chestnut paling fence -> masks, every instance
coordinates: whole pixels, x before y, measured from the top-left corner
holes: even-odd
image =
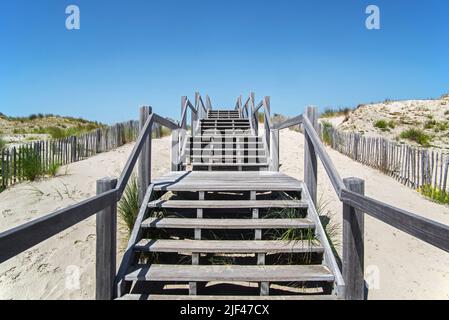
[[[95,130],[84,134],[58,139],[47,140],[30,142],[9,148],[4,148],[0,153],[0,191],[16,183],[29,179],[33,172],[27,172],[31,170],[42,172],[48,171],[48,169],[56,164],[61,165],[65,165],[85,159],[94,155],[114,149],[137,139],[139,132],[139,122],[134,120],[111,125],[105,128]],[[153,135],[156,139],[162,136],[162,127],[156,124],[153,129]],[[30,169],[29,166],[35,167]]]
[[[358,133],[344,132],[328,125],[321,125],[320,134],[323,141],[334,149],[356,161],[377,169],[393,177],[405,185],[417,189],[424,186],[431,186],[441,191],[448,192],[448,184],[449,156],[448,151],[402,144],[382,137],[367,137]]]

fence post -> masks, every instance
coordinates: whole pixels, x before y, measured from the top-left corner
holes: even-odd
[[[151,182],[151,148],[152,128],[149,134],[139,156],[138,171],[139,202],[140,205],[143,200],[148,187]],[[152,108],[148,106],[144,106],[140,108],[139,127],[141,132],[147,120],[152,112]]]
[[[347,204],[343,203],[343,277],[346,285],[345,294],[345,299],[350,300],[363,300],[365,297],[364,270],[364,213]],[[364,195],[364,180],[357,178],[348,178],[344,180],[344,184],[349,190]]]
[[[317,158],[315,150],[312,142],[307,131],[308,130],[304,130],[304,136],[305,140],[304,145],[304,180],[307,187],[312,200],[315,206],[317,205]],[[317,126],[317,113],[315,107],[307,107],[306,115],[316,130]]]
[[[110,206],[97,213],[96,218],[96,300],[111,300],[113,297],[113,289],[116,272],[116,261],[117,207],[116,202],[112,202]],[[116,187],[117,179],[113,178],[106,178],[97,180],[96,190],[98,195],[113,189]]]
[[[270,132],[270,171],[279,171],[279,130],[275,129],[271,129]]]
[[[171,171],[177,171],[181,168],[179,168],[180,164],[180,150],[183,146],[180,146],[179,135],[179,131],[177,128],[176,130],[172,130],[171,137]]]
[[[182,143],[183,143],[186,135],[187,126],[187,114],[185,119],[181,119],[180,126],[181,128],[179,132],[179,137],[180,135],[179,142]],[[187,96],[182,96],[181,99],[181,117],[182,117],[184,110],[184,106],[185,108],[188,98],[187,100]],[[187,113],[187,109],[186,112]]]

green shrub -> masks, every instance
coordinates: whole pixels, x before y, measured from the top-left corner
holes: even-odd
[[[45,133],[51,135],[52,139],[59,139],[67,137],[66,136],[66,131],[58,127],[49,127],[44,129]]]
[[[425,122],[424,127],[426,129],[430,129],[436,126],[437,125],[437,121],[435,120],[429,120]]]
[[[41,164],[41,160],[39,154],[37,153],[32,149],[24,149],[24,151],[22,157],[23,157],[21,162],[22,168],[22,173],[24,178],[30,181],[35,181],[38,177],[42,176],[43,172]]]
[[[423,146],[428,146],[430,145],[431,137],[426,134],[422,131],[418,129],[409,129],[404,131],[400,134],[400,138],[405,139],[416,142],[417,143]]]
[[[348,116],[352,110],[353,109],[345,107],[347,108],[340,108],[336,109],[332,108],[326,108],[323,113],[320,114],[320,117],[323,118],[329,118],[339,116]]]
[[[439,189],[440,188],[435,188],[430,185],[424,185],[426,186],[422,186],[419,190],[420,193],[425,196],[438,203],[443,204],[449,204],[449,193]]]
[[[136,219],[139,211],[139,197],[137,177],[134,174],[130,179],[130,180],[126,188],[122,198],[118,204],[117,208],[120,216],[124,221],[128,229],[129,234],[131,234]]]
[[[378,120],[373,123],[373,126],[382,130],[382,131],[386,131],[390,129],[394,129],[396,126],[396,125],[395,121],[391,120],[389,121],[382,119],[380,120]]]
[[[394,129],[396,126],[396,122],[394,120],[390,120],[388,123],[388,127],[392,129]]]
[[[324,121],[321,124],[323,129],[322,132],[322,138],[323,142],[327,145],[331,145],[332,143],[332,138],[331,133],[332,125],[330,122]]]
[[[47,170],[46,169],[46,174],[47,174],[52,177],[55,177],[57,174],[61,166],[62,165],[58,162],[57,162],[50,164]]]

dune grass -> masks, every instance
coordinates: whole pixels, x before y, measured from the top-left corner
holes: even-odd
[[[426,186],[422,186],[419,190],[420,193],[433,201],[434,201],[440,204],[449,204],[449,193],[445,191],[438,188],[436,188],[430,185],[424,185]]]
[[[320,118],[330,118],[340,116],[348,116],[349,114],[353,109],[347,107],[345,108],[327,108],[320,114]]]
[[[323,129],[322,132],[322,138],[323,142],[327,145],[331,145],[332,141],[331,131],[332,127],[333,127],[331,123],[327,121],[322,121],[321,124]]]
[[[23,154],[22,162],[21,163],[23,176],[26,180],[33,181],[42,176],[44,172],[41,164],[41,160],[38,153],[37,153],[32,149],[24,149]]]
[[[430,146],[431,138],[429,135],[425,134],[422,130],[412,128],[402,132],[400,135],[400,138],[405,139],[416,142],[417,143],[423,146]]]
[[[117,206],[118,212],[120,216],[126,224],[128,230],[128,234],[130,235],[134,226],[139,210],[139,199],[138,184],[136,175],[133,175],[130,179],[122,197]]]

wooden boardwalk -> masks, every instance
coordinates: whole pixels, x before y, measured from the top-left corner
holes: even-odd
[[[245,300],[258,298],[262,300],[365,299],[364,270],[364,218],[366,214],[449,253],[449,227],[416,214],[365,196],[363,180],[355,178],[341,179],[319,138],[316,109],[308,108],[306,113],[279,123],[271,123],[269,96],[256,105],[253,93],[244,104],[240,96],[233,110],[213,110],[209,96],[204,100],[196,93],[194,104],[182,96],[182,115],[179,123],[160,116],[147,107],[140,108],[139,137],[119,179],[105,178],[97,181],[97,196],[51,213],[0,234],[0,264],[92,216],[96,216],[96,299],[179,300]],[[317,192],[318,158],[343,206],[342,266],[338,264],[317,209]],[[136,167],[138,172],[139,210],[120,267],[116,271],[117,231],[117,202],[122,199],[129,180]],[[304,130],[304,183],[279,172],[279,131],[300,124]],[[151,132],[157,124],[172,130],[171,172],[157,179],[151,178]],[[187,111],[191,113],[190,132],[187,123]],[[263,123],[259,124],[259,110],[263,110]],[[259,135],[259,126],[264,126],[264,133]]]
[[[306,287],[314,287],[321,295],[335,298],[341,276],[327,238],[311,199],[303,182],[274,170],[268,170],[273,166],[266,139],[258,135],[251,120],[242,118],[239,111],[221,111],[207,113],[207,119],[202,119],[186,138],[185,148],[181,153],[184,160],[181,167],[191,166],[192,171],[173,171],[152,181],[151,190],[153,196],[141,205],[146,207],[136,226],[136,235],[129,247],[135,255],[140,255],[140,263],[132,262],[123,267],[123,281],[129,284],[119,295],[130,299],[150,297],[176,297],[167,287],[170,282],[185,283],[184,294],[199,297],[209,294],[214,283],[231,283],[232,287],[220,291],[215,298],[245,296],[241,283],[254,283],[260,296],[269,296],[276,284],[281,287],[281,294],[290,296],[296,282]],[[146,257],[142,265],[142,254]],[[162,232],[163,238],[156,236]]]

